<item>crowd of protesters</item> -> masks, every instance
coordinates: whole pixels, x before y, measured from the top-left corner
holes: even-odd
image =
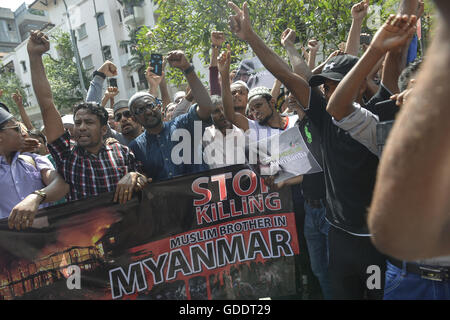
[[[353,20],[346,43],[316,67],[315,59],[319,45],[315,39],[308,42],[309,52],[300,53],[295,45],[296,33],[291,29],[284,30],[280,41],[291,63],[286,62],[264,43],[252,27],[247,2],[240,8],[230,1],[230,27],[235,36],[248,43],[263,65],[276,79],[273,88],[251,87],[231,69],[231,52],[222,31],[211,31],[211,59],[208,90],[197,76],[193,66],[181,50],[171,51],[163,62],[182,71],[189,88],[170,97],[164,72],[158,77],[150,66],[145,73],[150,89],[133,95],[129,100],[114,101],[119,89],[112,87],[103,90],[106,79],[117,75],[117,67],[108,60],[95,72],[85,101],[76,105],[71,115],[61,116],[54,101],[42,58],[51,46],[47,36],[39,31],[32,31],[27,45],[32,83],[44,124],[41,130],[34,128],[25,111],[19,91],[12,95],[23,121],[18,121],[2,103],[0,110],[0,218],[8,218],[8,227],[21,230],[31,227],[37,210],[61,202],[78,200],[108,192],[114,192],[114,201],[124,203],[150,183],[211,169],[245,162],[245,153],[225,148],[232,141],[258,141],[297,126],[307,146],[323,171],[300,176],[278,183],[270,176],[264,180],[271,189],[291,188],[295,206],[304,214],[299,221],[310,268],[320,284],[321,296],[326,299],[450,299],[450,258],[449,221],[450,159],[448,115],[448,67],[450,60],[450,4],[443,0],[435,0],[440,25],[425,60],[407,61],[408,48],[416,30],[416,23],[425,9],[421,0],[401,0],[397,15],[392,15],[373,36],[361,34],[362,24],[368,12],[369,1],[364,0],[350,8]],[[402,122],[394,128],[386,149],[382,151],[377,140],[377,128],[382,121]],[[189,146],[180,165],[172,158],[180,137],[180,129],[190,134]],[[381,281],[373,286],[367,285],[373,265],[378,268]]]

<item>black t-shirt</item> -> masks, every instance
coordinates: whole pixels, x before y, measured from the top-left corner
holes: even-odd
[[[393,100],[390,100],[391,92],[381,84],[379,90],[364,107],[370,111],[378,116],[380,122],[394,120],[396,115],[399,110],[399,108]]]
[[[323,168],[323,164],[322,153],[320,143],[320,134],[315,126],[311,122],[306,115],[302,120],[298,120],[296,124],[298,126],[304,140],[308,148],[320,166]],[[304,175],[302,185],[303,195],[305,199],[315,200],[324,199],[326,195],[326,191],[324,175],[323,171],[321,172]]]
[[[351,233],[365,235],[369,234],[367,223],[367,210],[371,202],[375,182],[378,163],[378,158],[364,146],[352,138],[349,133],[333,124],[332,117],[326,110],[327,102],[318,88],[312,88],[309,108],[306,112],[310,120],[317,128],[320,134],[323,157],[323,166],[325,178],[327,200],[330,210],[327,210],[327,218],[330,223]],[[386,100],[386,93],[379,92],[367,105],[371,106],[382,100]]]

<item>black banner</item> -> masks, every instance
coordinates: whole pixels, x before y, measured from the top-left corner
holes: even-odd
[[[109,194],[44,209],[38,213],[32,228],[22,231],[9,230],[6,219],[0,221],[0,299],[165,299],[172,300],[195,299],[252,299],[290,295],[296,293],[295,258],[300,253],[290,190],[273,192],[266,187],[258,176],[246,166],[232,166],[149,185],[143,192],[124,205],[111,202],[113,195]]]

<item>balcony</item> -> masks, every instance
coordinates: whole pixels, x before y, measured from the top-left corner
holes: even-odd
[[[131,7],[125,7],[123,10],[123,16],[124,14],[123,22],[128,25],[134,27],[134,28],[141,25],[145,23],[145,16],[144,9],[140,6],[135,6]]]

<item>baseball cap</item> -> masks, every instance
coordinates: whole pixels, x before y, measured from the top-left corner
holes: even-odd
[[[0,125],[1,125],[14,117],[13,115],[4,109],[2,108],[0,108]]]
[[[234,82],[231,85],[231,87],[238,85],[240,85],[244,86],[247,90],[248,93],[249,91],[248,85],[245,82],[241,80],[238,80]]]
[[[185,97],[186,95],[185,91],[179,91],[177,92],[176,92],[174,96],[174,100],[173,100],[174,102],[178,100],[181,97]]]
[[[344,55],[339,55],[332,58],[330,60],[323,68],[322,73],[317,75],[313,75],[309,81],[310,87],[315,87],[323,84],[326,80],[341,81],[350,70],[355,66],[359,59],[355,56],[346,54]]]

